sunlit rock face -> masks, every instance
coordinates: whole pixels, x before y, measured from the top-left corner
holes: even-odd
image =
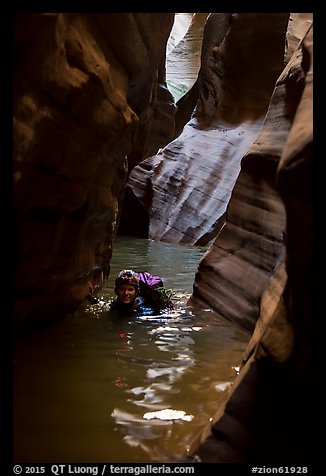
[[[201,64],[201,56],[203,37],[203,32],[209,13],[177,14],[176,12],[174,25],[171,34],[168,45],[166,66],[167,78],[167,84],[173,95],[176,102],[189,91],[197,80]],[[173,46],[170,46],[171,42]]]
[[[110,14],[37,13],[33,14],[17,14],[14,19],[13,43],[14,49],[14,180],[15,262],[14,281],[15,304],[14,317],[17,325],[49,320],[75,310],[88,293],[88,279],[100,285],[109,271],[112,239],[119,219],[119,208],[128,173],[128,163],[137,163],[144,154],[152,154],[173,137],[175,108],[172,97],[164,84],[166,44],[174,21],[174,13],[152,14]]]
[[[221,220],[226,210],[234,185],[239,173],[241,160],[255,140],[262,126],[276,81],[284,66],[285,39],[289,14],[212,14],[207,22],[204,34],[203,45],[204,57],[198,82],[200,101],[192,119],[188,122],[180,136],[169,144],[158,154],[143,161],[130,174],[128,186],[149,215],[149,237],[153,239],[191,244],[207,244],[217,235],[221,227]],[[273,49],[268,48],[273,43]]]

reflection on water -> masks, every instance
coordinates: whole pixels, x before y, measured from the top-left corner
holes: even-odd
[[[101,303],[94,305],[84,303],[75,314],[43,331],[28,337],[16,347],[14,367],[14,462],[52,463],[89,462],[167,462],[183,456],[195,436],[214,414],[226,395],[235,376],[249,335],[207,309],[194,311],[186,307],[186,300],[190,295],[198,261],[205,250],[145,240],[119,238],[115,245],[110,278],[100,293]],[[163,315],[126,318],[118,318],[110,313],[109,309],[115,273],[126,267],[162,275],[166,287],[173,289],[176,309]]]

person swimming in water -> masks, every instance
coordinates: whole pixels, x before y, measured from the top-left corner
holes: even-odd
[[[170,299],[171,293],[164,289],[162,280],[159,276],[154,276],[146,272],[136,272],[130,269],[120,271],[116,277],[115,282],[114,291],[117,297],[112,302],[110,306],[111,310],[119,312],[119,314],[131,314],[154,315],[164,308],[173,309],[173,305]]]

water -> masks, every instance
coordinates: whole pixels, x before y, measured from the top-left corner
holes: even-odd
[[[205,249],[132,238],[120,237],[115,241],[111,267],[111,277],[98,296],[101,300],[99,304],[91,305],[85,302],[75,314],[27,338],[16,347],[14,358],[14,461],[29,463],[171,462],[185,455],[193,440],[214,414],[226,397],[249,338],[248,333],[225,321],[209,309],[191,310],[185,304],[190,295],[198,262]],[[173,289],[176,309],[168,314],[141,318],[118,318],[109,312],[108,304],[113,297],[114,276],[123,268],[143,270],[162,276],[166,287]]]

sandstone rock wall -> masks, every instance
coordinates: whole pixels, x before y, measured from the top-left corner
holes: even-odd
[[[274,237],[276,228],[281,232],[282,215],[285,215],[283,246],[276,254],[279,258],[269,279],[258,271],[263,269],[264,259],[253,270],[250,265],[254,260],[249,258],[250,252],[239,267],[239,274],[249,268],[247,293],[264,283],[256,298],[256,308],[257,320],[252,337],[246,350],[239,374],[224,405],[218,410],[211,423],[194,443],[193,450],[197,457],[206,462],[246,462],[257,465],[266,464],[298,464],[311,468],[315,460],[315,443],[314,418],[311,414],[315,396],[314,367],[314,290],[313,255],[314,243],[313,210],[313,157],[312,153],[313,131],[313,41],[312,18],[311,14],[301,14],[295,17],[299,20],[297,31],[301,30],[301,40],[288,45],[292,55],[277,83],[266,120],[259,137],[242,163],[242,169],[230,201],[225,227],[204,259],[199,271],[198,288],[205,289],[200,283],[211,266],[216,268],[215,281],[230,275],[228,261],[235,262],[229,244],[239,237],[237,254],[244,256],[246,248],[261,240],[249,236],[253,231],[254,217],[268,216],[273,209],[279,213],[260,223],[258,234],[269,229]],[[248,178],[247,172],[266,197],[265,208],[243,217],[248,224],[239,232],[234,229],[234,219],[239,221],[237,202]],[[256,248],[257,255],[263,256],[277,250],[277,239]],[[241,320],[247,313],[234,292],[234,305],[239,312],[237,319]],[[266,180],[266,171],[269,167],[273,172],[273,193],[268,196],[267,191],[271,189]],[[278,132],[278,140],[271,140],[271,132],[275,127],[277,117],[282,125]],[[245,228],[248,234],[244,240],[239,241]],[[280,199],[285,209],[282,214]],[[232,287],[231,278],[226,287]]]
[[[88,293],[88,279],[100,286],[109,272],[113,238],[119,221],[120,208],[128,173],[128,163],[136,163],[144,154],[153,153],[173,137],[175,108],[172,97],[164,85],[166,44],[174,21],[174,13],[152,14],[136,14],[21,13],[14,16],[13,42],[14,64],[13,78],[14,146],[14,209],[15,231],[14,318],[17,326],[55,319],[76,309]]]
[[[305,74],[302,64],[302,55],[300,38],[292,36],[297,46],[294,50],[293,42],[289,42],[289,46],[294,52],[276,82],[264,120],[258,135],[241,161],[241,170],[231,195],[227,210],[225,226],[201,261],[195,281],[192,303],[202,301],[211,305],[225,317],[239,322],[249,329],[253,330],[257,321],[261,296],[280,260],[284,258],[286,215],[284,204],[277,182],[277,170],[305,84]],[[310,21],[306,19],[306,30],[300,33],[305,36],[310,25]]]

